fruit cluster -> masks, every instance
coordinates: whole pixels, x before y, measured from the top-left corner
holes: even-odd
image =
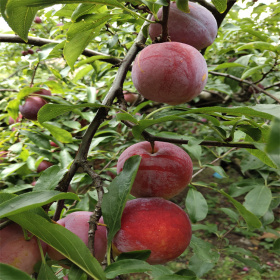
[[[133,155],[137,155],[141,156],[141,161],[131,192],[136,198],[127,202],[121,220],[121,228],[113,240],[113,248],[116,254],[132,251],[143,250],[151,250],[151,255],[146,261],[151,264],[162,264],[174,259],[183,253],[190,243],[192,233],[190,221],[185,211],[172,202],[167,200],[178,194],[187,187],[191,179],[193,167],[192,162],[188,154],[183,150],[177,146],[169,143],[155,142],[153,148],[149,142],[140,142],[129,147],[120,155],[117,165],[117,172],[120,173],[126,160]]]
[[[198,4],[190,2],[189,5],[190,13],[185,13],[178,9],[176,3],[171,2],[168,21],[168,30],[171,42],[158,43],[150,45],[143,49],[137,56],[132,68],[132,80],[135,87],[141,95],[150,100],[175,105],[188,102],[198,95],[203,89],[207,81],[208,74],[207,67],[205,60],[198,50],[200,50],[212,44],[217,34],[217,23],[212,13],[202,6]],[[150,37],[154,40],[161,36],[161,23],[150,24],[149,31]],[[160,9],[157,15],[160,20],[162,17],[162,9]]]

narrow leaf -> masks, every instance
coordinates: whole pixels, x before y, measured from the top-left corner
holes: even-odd
[[[0,263],[0,279],[7,280],[13,280],[17,279],[24,280],[32,280],[32,278],[26,273],[12,266],[2,263]]]
[[[226,10],[227,6],[227,0],[212,0],[212,2],[219,12],[222,13]]]
[[[71,143],[73,141],[71,133],[63,129],[56,126],[52,125],[48,123],[44,123],[41,125],[48,129],[53,136],[59,141],[63,143]]]
[[[276,51],[277,47],[273,45],[270,43],[258,41],[254,42],[248,43],[238,48],[237,47],[237,51],[240,51],[246,49],[257,49],[261,51],[269,50],[272,51]]]
[[[99,263],[91,254],[89,250],[82,240],[76,235],[62,226],[58,224],[52,222],[31,211],[27,211],[16,215],[9,216],[9,219],[17,223],[37,237],[46,243],[50,245],[79,267],[88,274],[88,275],[97,280],[104,280],[106,279],[103,271]]]
[[[176,5],[178,9],[186,13],[190,13],[189,5],[188,0],[176,0]]]
[[[114,236],[121,227],[121,217],[130,191],[137,173],[140,164],[141,158],[140,156],[133,156],[125,162],[123,171],[114,179],[108,189],[108,193],[104,194],[102,205],[102,212],[105,224],[108,226],[109,230],[107,238],[108,238],[108,244],[110,244]]]
[[[43,191],[39,192],[33,192],[25,193],[21,195],[15,197],[7,201],[0,204],[0,218],[5,217],[19,213],[30,209],[36,208],[57,200],[66,199],[79,200],[79,198],[76,194],[72,193],[63,193],[56,191]]]
[[[240,203],[222,190],[219,191],[219,192],[228,198],[231,203],[232,203],[239,213],[244,219],[248,226],[248,227],[253,228],[260,228],[262,224],[261,223],[259,219],[252,213],[249,211]]]
[[[43,171],[41,175],[36,183],[35,188],[34,186],[34,191],[39,191],[52,190],[56,187],[67,171],[67,169],[61,169],[59,166],[55,165],[56,166],[52,166]]]

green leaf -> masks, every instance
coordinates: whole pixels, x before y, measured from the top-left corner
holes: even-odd
[[[9,176],[10,175],[18,170],[26,164],[27,163],[23,162],[21,163],[17,163],[11,164],[3,170],[0,174],[0,179],[2,179]]]
[[[245,66],[239,63],[232,63],[226,62],[228,63],[223,63],[214,68],[214,70],[225,69],[225,68],[240,67],[245,67]]]
[[[256,216],[261,217],[268,211],[269,207],[270,204],[272,200],[272,196],[271,191],[266,185],[261,186],[258,185],[252,189],[245,197],[245,201],[243,205],[251,212],[256,215]]]
[[[34,191],[39,191],[52,190],[56,187],[67,171],[67,169],[61,169],[59,166],[55,165],[56,166],[52,166],[43,171],[41,175],[36,183],[35,188],[34,186]]]
[[[278,162],[280,162],[280,129],[279,131],[280,123],[280,119],[278,118],[274,118],[271,124],[271,129],[268,138],[268,140],[266,148],[267,153],[271,154],[275,154],[279,158]]]
[[[254,42],[248,43],[236,49],[238,50],[236,51],[240,51],[246,49],[257,49],[261,51],[269,50],[272,51],[276,51],[277,49],[278,48],[270,43],[259,41]]]
[[[68,274],[68,279],[73,280],[87,280],[87,276],[80,268],[75,265],[71,265],[71,267]]]
[[[56,139],[57,140],[63,143],[71,143],[73,141],[71,133],[63,129],[56,126],[52,125],[48,123],[43,123],[42,126],[48,129],[50,132]]]
[[[150,271],[152,270],[152,266],[146,262],[141,260],[132,259],[134,260],[127,259],[129,260],[123,260],[115,262],[108,266],[105,270],[106,276],[108,279],[112,279],[119,275],[133,273],[138,273]]]
[[[179,275],[173,274],[171,275],[163,275],[155,278],[154,280],[195,280],[198,278],[195,276],[189,276]]]
[[[188,0],[176,0],[176,5],[178,9],[186,13],[190,13],[189,5]]]
[[[190,244],[190,246],[193,250],[196,255],[201,261],[211,263],[216,263],[219,259],[219,254],[216,252],[212,250],[213,246],[213,245],[193,235]]]
[[[221,210],[227,215],[234,220],[236,221],[234,222],[238,222],[239,218],[239,215],[234,211],[228,208],[220,208],[220,210]]]
[[[256,262],[247,258],[246,259],[241,257],[241,256],[235,254],[231,254],[230,257],[234,258],[241,262],[247,266],[251,267],[255,269],[260,272],[262,272],[262,268],[261,268],[260,264],[259,264]]]
[[[121,217],[127,200],[132,186],[138,170],[140,164],[141,158],[140,156],[134,156],[125,161],[124,168],[120,174],[113,180],[108,189],[108,193],[105,193],[103,198],[102,205],[102,211],[104,222],[108,226],[109,230],[107,238],[108,240],[108,244],[110,244],[114,236],[121,227]]]
[[[90,107],[90,108],[94,108],[107,107],[99,104],[86,103],[82,103],[84,104],[74,105],[54,104],[47,104],[45,105],[39,110],[38,115],[38,120],[42,125],[42,123],[50,120],[56,118],[61,115],[68,112],[72,112],[74,109]]]
[[[106,279],[103,271],[99,263],[91,254],[89,250],[82,240],[76,235],[62,226],[47,220],[39,215],[34,213],[30,211],[28,211],[15,215],[9,216],[9,219],[17,223],[37,237],[46,243],[50,245],[79,267],[88,274],[88,275],[97,280],[104,280]]]
[[[0,279],[7,280],[16,280],[14,279],[23,280],[32,280],[32,278],[26,273],[12,266],[2,263],[0,263]]]
[[[90,14],[94,12],[96,8],[97,5],[93,4],[79,4],[78,6],[72,14],[71,16],[71,20],[74,22],[80,17],[86,14]]]
[[[230,202],[232,203],[239,213],[244,219],[249,228],[260,228],[262,225],[260,221],[254,214],[249,211],[240,203],[222,190],[219,190],[220,193],[227,197]]]
[[[52,269],[48,266],[46,262],[42,262],[37,279],[38,280],[56,280],[58,279],[55,275]]]
[[[221,166],[217,166],[208,164],[204,165],[212,169],[220,175],[225,178],[228,177],[228,176],[224,170]]]
[[[36,146],[46,149],[50,149],[51,147],[49,140],[44,136],[39,133],[34,133],[26,130],[22,130],[21,129],[20,134],[24,135],[30,139]]]
[[[216,264],[205,261],[201,260],[195,253],[191,258],[189,262],[189,264],[188,268],[194,272],[195,272],[196,276],[199,277],[200,277],[212,269],[215,265]]]
[[[100,30],[113,16],[107,13],[106,14],[102,14],[86,15],[82,17],[76,22],[71,25],[67,33],[67,40],[64,49],[64,56],[69,66],[74,70],[74,65],[76,61],[79,56],[94,37]]]
[[[1,190],[1,192],[8,193],[16,193],[24,190],[31,189],[34,187],[30,184],[24,184],[22,185],[17,185],[13,187],[11,187]]]
[[[214,5],[218,11],[218,12],[222,13],[225,12],[225,11],[227,7],[227,0],[211,0]]]
[[[151,251],[149,250],[140,250],[142,251],[138,251],[126,252],[122,253],[118,256],[117,261],[128,259],[135,259],[142,260],[144,261],[148,259],[151,253]]]
[[[0,204],[0,218],[6,217],[12,215],[31,209],[37,208],[37,207],[45,205],[51,202],[63,199],[79,200],[79,198],[76,194],[72,193],[63,193],[56,191],[42,191],[38,192],[33,192],[25,193],[21,195],[15,197],[7,201]]]
[[[250,77],[257,72],[259,72],[259,70],[264,68],[265,67],[270,65],[264,64],[264,65],[260,65],[255,67],[253,67],[247,70],[242,74],[241,79],[242,80],[247,79],[245,78]]]
[[[141,137],[141,133],[147,128],[155,124],[156,124],[169,121],[186,121],[186,119],[182,117],[176,116],[165,116],[167,117],[162,117],[157,119],[149,120],[150,119],[141,120],[138,122],[139,124],[133,127],[132,130],[134,136],[138,139]]]
[[[261,139],[262,133],[260,129],[258,128],[253,127],[249,125],[239,125],[238,128],[240,130],[247,134],[255,141],[259,141]]]
[[[133,116],[128,113],[118,113],[116,116],[117,120],[120,121],[124,120],[127,121],[131,122],[135,124],[139,124],[138,123],[137,119],[133,117]]]
[[[192,222],[195,223],[204,219],[207,215],[208,211],[208,207],[207,202],[201,193],[194,189],[189,189],[186,199],[185,204],[188,211],[189,216]]]

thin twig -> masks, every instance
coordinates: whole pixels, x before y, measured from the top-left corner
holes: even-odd
[[[241,82],[239,83],[244,83],[249,85],[251,86],[260,92],[261,92],[273,99],[278,103],[280,104],[280,100],[279,99],[268,92],[260,87],[254,84],[253,82],[239,78],[235,76],[225,73],[216,72],[212,71],[209,71],[209,74],[211,74],[215,76],[220,76],[232,79]]]
[[[233,151],[237,149],[236,147],[234,148],[233,148],[228,151],[221,156],[220,156],[211,162],[209,164],[211,165],[215,163],[223,158]],[[206,167],[203,167],[198,171],[194,174],[193,173],[192,180],[195,177],[207,168],[208,168],[208,166],[204,166]]]

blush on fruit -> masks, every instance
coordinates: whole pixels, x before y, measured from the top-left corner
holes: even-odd
[[[18,107],[23,117],[30,120],[37,120],[37,116],[39,109],[48,103],[42,98],[37,96],[31,96],[26,99],[24,104]]]
[[[178,9],[175,2],[171,2],[170,7],[168,21],[168,33],[172,42],[179,42],[184,43],[190,45],[199,50],[209,46],[213,43],[216,37],[218,28],[216,20],[212,13],[204,7],[196,3],[189,2],[190,13],[186,13]],[[152,40],[155,40],[155,38],[160,36],[162,32],[161,24],[157,23],[155,24],[151,24],[149,28],[149,33]],[[162,20],[162,8],[160,8],[157,14],[158,18]],[[152,20],[156,20],[153,17]]]
[[[190,101],[202,91],[207,81],[208,73],[206,62],[204,58],[198,50],[186,44],[175,42],[168,42],[164,43],[154,44],[148,46],[138,54],[133,64],[132,71],[132,80],[135,87],[142,96],[153,101],[165,103],[172,105],[181,104]]]
[[[125,252],[141,250],[151,250],[151,255],[146,261],[151,264],[162,264],[175,259],[185,251],[189,244],[192,236],[191,224],[187,214],[178,206],[171,202],[161,198],[138,198],[133,200],[128,201],[124,209],[121,221],[121,229],[118,231],[113,240],[113,249],[117,255],[118,254]]]
[[[56,222],[75,234],[88,246],[88,238],[89,224],[90,216],[94,213],[85,211],[79,211],[71,213],[64,218]],[[100,226],[98,225],[95,233],[94,246],[95,257],[99,262],[103,261],[106,253],[107,245],[107,231],[105,226]],[[55,260],[60,260],[65,258],[63,255],[50,246],[48,244],[47,251],[50,257]],[[98,223],[103,223],[103,218],[101,217]]]
[[[133,185],[130,193],[136,197],[161,197],[168,199],[173,197],[178,194],[184,189],[185,189],[190,182],[192,177],[193,165],[190,157],[184,150],[174,144],[156,141],[154,144],[154,148],[153,152],[150,142],[141,142],[128,147],[119,157],[117,165],[117,174],[122,171],[125,161],[133,155],[140,155],[142,159]]]
[[[41,257],[37,241],[35,236],[29,240],[25,240],[22,228],[17,224],[12,224],[0,230],[0,263],[4,263],[15,267],[31,275],[34,271],[33,267],[36,263],[41,260]],[[46,244],[42,243],[42,247],[45,252]]]

